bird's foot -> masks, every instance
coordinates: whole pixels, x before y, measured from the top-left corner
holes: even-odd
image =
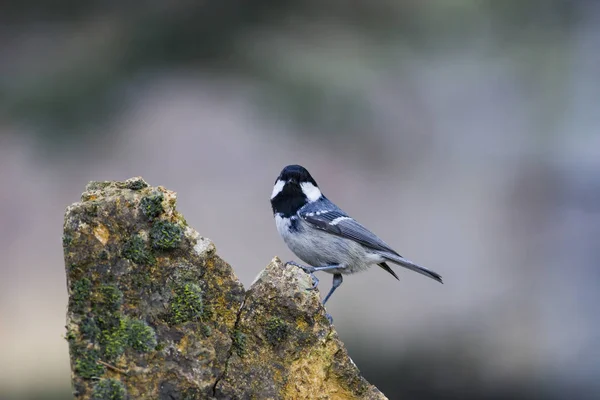
[[[289,261],[285,262],[286,267],[288,265],[292,265],[297,267],[302,268],[302,265],[299,264],[294,261]]]
[[[328,320],[330,324],[333,324],[333,320],[332,316],[328,313],[325,314],[325,315]]]
[[[309,273],[309,275],[312,279],[312,287],[308,288],[306,289],[310,291],[311,291],[316,289],[319,283],[319,279],[312,273]]]
[[[297,267],[301,269],[308,274],[309,274],[312,280],[312,287],[311,287],[306,290],[315,290],[317,287],[319,283],[319,279],[314,275],[315,269],[314,267],[302,265],[297,263],[294,261],[289,261],[285,263],[287,264],[285,265],[292,265]]]
[[[292,265],[297,267],[305,271],[306,273],[311,274],[315,272],[315,268],[313,267],[300,264],[299,264],[294,261],[290,261],[286,262],[286,265]]]

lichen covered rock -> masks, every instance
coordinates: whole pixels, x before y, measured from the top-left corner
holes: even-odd
[[[312,286],[312,279],[299,268],[292,266],[285,267],[276,257],[257,278],[248,291],[236,325],[234,335],[243,338],[231,354],[225,375],[216,386],[216,396],[223,398],[237,398],[242,387],[245,398],[304,399],[384,399],[383,394],[365,380],[348,355],[337,334],[327,319],[317,291],[309,290]]]
[[[325,316],[317,291],[310,291],[311,279],[297,267],[285,267],[275,258],[246,293],[229,265],[217,256],[214,244],[194,231],[176,210],[176,194],[161,187],[152,188],[142,178],[133,178],[124,182],[93,182],[88,185],[80,202],[68,207],[65,218],[63,242],[69,297],[66,338],[69,344],[74,392],[77,399],[194,399],[216,398],[233,399],[267,398],[380,399],[385,397],[361,377]]]
[[[69,303],[67,321],[67,338],[69,342],[75,395],[79,398],[98,398],[99,393],[122,393],[123,398],[168,398],[193,392],[202,397],[212,395],[214,384],[224,372],[238,310],[243,302],[244,290],[229,265],[216,255],[214,245],[189,227],[182,216],[175,209],[175,194],[161,187],[151,189],[140,177],[124,182],[94,182],[89,184],[80,202],[68,207],[65,219],[63,240],[69,292]],[[123,393],[118,384],[123,383]]]

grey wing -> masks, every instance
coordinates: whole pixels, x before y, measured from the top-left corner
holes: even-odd
[[[339,209],[328,211],[317,211],[301,210],[299,214],[301,218],[308,222],[314,227],[332,234],[352,240],[372,249],[391,253],[395,255],[400,256],[384,242],[366,228]]]
[[[439,274],[416,264],[411,261],[404,258],[392,249],[388,245],[367,229],[331,203],[326,200],[326,208],[320,210],[315,207],[302,209],[298,212],[299,216],[316,228],[357,242],[380,253],[385,259],[438,281],[443,284],[442,278]],[[377,265],[389,272],[397,278],[396,274],[388,266],[385,262]]]

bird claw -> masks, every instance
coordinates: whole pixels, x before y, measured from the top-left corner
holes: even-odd
[[[312,290],[316,289],[319,283],[319,279],[314,275],[315,269],[314,267],[307,266],[299,264],[293,261],[289,261],[285,263],[287,264],[285,265],[292,265],[297,267],[301,269],[306,273],[310,275],[313,281],[313,284],[311,288],[307,289],[308,290]]]
[[[319,279],[312,273],[309,273],[309,275],[312,279],[312,287],[308,288],[306,289],[310,291],[311,291],[316,289],[319,283]]]
[[[292,265],[297,267],[301,269],[311,277],[312,281],[312,286],[306,289],[306,290],[311,291],[316,290],[319,283],[319,279],[314,275],[315,269],[314,267],[307,266],[299,264],[294,261],[289,261],[284,264],[287,265]],[[331,315],[327,313],[325,315],[330,324],[333,324],[333,319]]]
[[[300,268],[304,267],[303,266],[299,264],[294,261],[288,261],[284,264],[286,265],[290,265],[295,266]]]
[[[325,314],[325,315],[328,320],[330,324],[333,324],[333,320],[332,316],[328,313]]]
[[[294,261],[290,261],[286,262],[286,265],[292,265],[297,267],[309,274],[313,274],[315,272],[315,268],[310,266],[306,266],[301,264],[299,264]]]

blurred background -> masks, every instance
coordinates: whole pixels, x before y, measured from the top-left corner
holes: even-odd
[[[0,399],[69,399],[70,395],[68,348],[63,338],[67,297],[61,242],[64,208],[77,200],[89,180],[123,180],[140,174],[152,185],[161,185],[178,192],[178,208],[197,231],[213,240],[246,287],[275,254],[286,260],[294,258],[277,235],[269,204],[272,185],[283,166],[299,162],[312,172],[325,194],[404,255],[442,274],[444,285],[397,267],[400,283],[378,268],[347,278],[328,306],[341,337],[364,376],[392,399],[600,399],[600,268],[600,3],[592,1],[395,0],[311,1],[120,2],[114,1],[4,1],[0,12]],[[321,273],[321,292],[330,289],[330,276]]]

